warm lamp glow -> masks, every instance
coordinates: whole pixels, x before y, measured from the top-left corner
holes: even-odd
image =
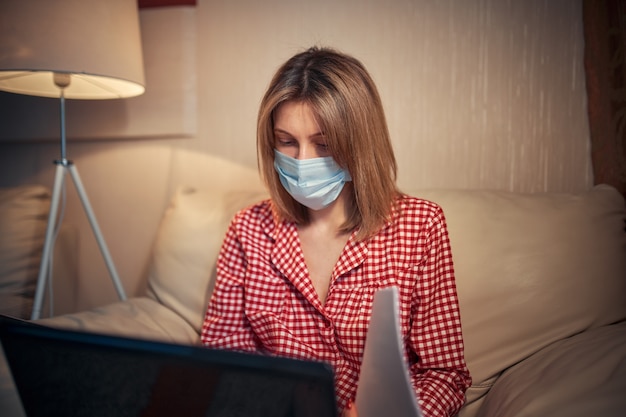
[[[86,74],[71,74],[71,82],[65,90],[65,98],[82,99],[95,99],[124,98],[136,96],[143,94],[145,90],[143,85],[125,80]],[[0,90],[20,94],[59,98],[59,88],[53,83],[54,73],[49,71],[0,71]]]
[[[133,0],[1,0],[0,5],[0,90],[22,94],[49,97],[59,97],[61,93],[53,78],[55,73],[71,74],[70,84],[62,91],[66,99],[111,99],[137,96],[144,92],[144,76],[137,2]]]
[[[65,99],[110,99],[136,96],[144,93],[144,77],[138,11],[136,0],[0,0],[0,90],[21,94],[59,98],[61,122],[60,136],[61,154],[59,159],[54,161],[56,170],[49,215],[31,319],[40,318],[43,297],[48,279],[50,257],[53,249],[58,210],[66,173],[70,174],[82,203],[120,299],[124,300],[126,295],[92,209],[76,167],[66,156]]]

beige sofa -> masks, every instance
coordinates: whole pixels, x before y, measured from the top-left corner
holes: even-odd
[[[626,416],[626,240],[624,199],[609,186],[598,186],[590,191],[578,194],[544,194],[528,195],[494,191],[408,190],[411,194],[435,201],[443,207],[447,217],[454,256],[466,347],[466,357],[474,381],[460,416],[537,417]],[[92,310],[41,320],[48,325],[189,344],[198,343],[200,327],[212,284],[214,263],[227,223],[236,210],[263,197],[263,192],[215,192],[181,188],[176,194],[164,216],[155,243],[147,294]],[[21,409],[3,363],[0,415],[19,415]]]

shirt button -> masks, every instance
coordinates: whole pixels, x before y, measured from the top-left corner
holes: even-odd
[[[320,324],[320,332],[323,338],[326,343],[331,343],[333,339],[334,329],[332,322],[328,320],[323,320]]]

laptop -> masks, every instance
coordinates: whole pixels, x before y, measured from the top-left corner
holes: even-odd
[[[325,363],[259,355],[127,338],[51,328],[0,315],[0,339],[26,414],[31,417],[44,416],[112,416],[269,417],[337,417],[333,369]]]

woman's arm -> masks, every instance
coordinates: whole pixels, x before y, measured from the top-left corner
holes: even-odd
[[[411,375],[414,387],[417,393],[420,406],[426,417],[455,415],[464,403],[465,392],[471,383],[471,379],[464,357],[464,347],[452,256],[445,218],[440,207],[429,228],[423,262],[421,266],[413,302],[413,318],[409,350],[418,358],[410,364]]]
[[[206,312],[201,334],[201,340],[204,345],[216,348],[224,348],[242,351],[255,351],[257,347],[254,335],[244,314],[244,279],[247,265],[245,253],[237,236],[235,222],[234,220],[230,225],[220,251],[217,262],[217,273],[216,284]]]

